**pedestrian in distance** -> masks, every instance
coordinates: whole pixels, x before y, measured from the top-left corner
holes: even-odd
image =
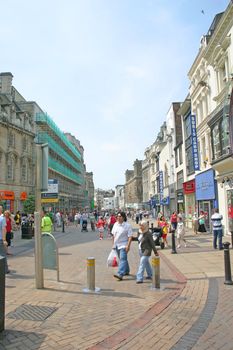
[[[197,234],[198,232],[198,217],[196,212],[194,212],[192,219],[193,226],[193,230],[194,234]]]
[[[205,216],[204,211],[200,211],[200,214],[198,220],[198,232],[206,232],[205,223]]]
[[[171,228],[174,230],[176,230],[177,226],[177,213],[178,212],[174,211],[171,216],[170,220],[171,224]]]
[[[41,228],[41,232],[44,233],[50,233],[51,235],[52,229],[52,221],[49,215],[50,214],[45,211],[42,212]]]
[[[21,221],[21,216],[20,211],[17,211],[15,216],[14,219],[16,225],[18,230],[20,229]]]
[[[158,252],[157,251],[151,234],[149,230],[149,226],[147,220],[143,220],[139,222],[139,229],[137,237],[133,237],[132,241],[133,240],[137,240],[139,244],[139,250],[140,262],[138,270],[136,277],[136,284],[143,283],[144,275],[144,271],[146,270],[147,275],[146,279],[151,280],[152,278],[152,270],[149,259],[150,259],[151,254],[152,250],[156,256],[158,256]]]
[[[185,247],[187,246],[186,241],[184,237],[185,235],[185,231],[184,222],[181,216],[179,218],[178,216],[177,231],[177,239],[178,243],[177,248],[180,248],[181,246],[181,242],[183,242]]]
[[[6,222],[6,233],[7,249],[7,255],[13,255],[9,252],[9,248],[11,245],[11,241],[13,238],[12,225],[12,221],[11,214],[9,210],[6,210],[4,213],[5,218]]]
[[[162,235],[163,241],[165,246],[168,247],[167,235],[168,233],[169,225],[167,221],[166,220],[165,216],[162,216],[160,220],[158,222],[158,227],[160,227],[162,231]]]
[[[214,209],[214,213],[211,217],[212,228],[213,234],[213,245],[214,249],[217,249],[217,242],[218,244],[219,250],[223,250],[222,241],[223,232],[222,227],[222,221],[223,217],[219,212],[218,208],[216,208]]]
[[[119,259],[118,273],[113,275],[115,276],[114,277],[121,281],[125,275],[129,275],[130,271],[130,269],[127,256],[129,252],[133,234],[131,225],[127,222],[127,218],[125,213],[121,211],[120,210],[117,214],[117,221],[114,225],[112,230],[113,240],[113,249],[115,249]]]
[[[99,235],[99,239],[102,240],[103,240],[104,236],[104,229],[106,222],[103,217],[104,216],[100,216],[96,224],[97,230],[98,228]]]

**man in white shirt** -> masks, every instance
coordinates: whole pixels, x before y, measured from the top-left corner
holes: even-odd
[[[218,239],[219,250],[221,250],[223,249],[222,242],[223,231],[222,230],[222,222],[223,217],[220,213],[219,215],[219,211],[216,207],[214,210],[214,214],[211,217],[212,226],[213,234],[213,243],[214,249],[217,249],[217,241]]]
[[[0,206],[0,256],[4,257],[5,259],[5,273],[7,274],[10,272],[8,268],[6,252],[7,250],[6,233],[6,222],[5,218],[3,214],[3,208],[4,207]]]
[[[114,241],[114,248],[115,248],[119,258],[119,262],[118,273],[113,276],[118,279],[120,281],[122,280],[124,275],[129,275],[130,270],[129,267],[127,256],[128,252],[129,252],[133,234],[131,225],[127,222],[126,214],[123,212],[118,212],[117,217],[117,221],[114,225],[112,231],[112,233]]]

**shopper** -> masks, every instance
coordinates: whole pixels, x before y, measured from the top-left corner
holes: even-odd
[[[119,262],[118,273],[113,275],[115,276],[114,277],[118,279],[120,281],[122,280],[124,275],[129,275],[130,271],[127,255],[130,249],[133,234],[132,233],[132,229],[131,225],[127,222],[126,214],[121,211],[117,213],[117,221],[114,225],[112,231],[113,239],[114,241],[113,248],[115,248],[118,256],[119,258]]]
[[[218,242],[219,250],[223,249],[222,242],[223,231],[222,228],[222,221],[223,217],[219,212],[218,208],[216,208],[214,209],[214,213],[211,217],[212,226],[213,236],[213,245],[214,249],[217,249],[217,240]]]
[[[147,273],[147,275],[146,279],[152,280],[152,269],[149,260],[152,250],[156,256],[158,256],[158,252],[157,251],[151,234],[149,231],[149,226],[147,220],[143,220],[139,222],[139,229],[137,238],[133,238],[133,240],[137,240],[139,244],[139,248],[140,262],[136,278],[136,284],[143,283],[144,273],[145,269]]]
[[[177,230],[177,238],[178,244],[177,248],[180,248],[181,246],[181,241],[183,241],[185,247],[187,246],[186,244],[186,240],[184,239],[185,233],[184,221],[183,221],[182,217],[178,217]]]

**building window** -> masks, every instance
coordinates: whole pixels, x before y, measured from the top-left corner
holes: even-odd
[[[22,140],[22,149],[23,151],[27,151],[27,139],[24,137]]]
[[[182,189],[183,187],[184,178],[183,177],[183,170],[177,173],[177,189]]]
[[[27,182],[27,163],[25,159],[24,159],[22,163],[21,173],[21,177],[23,182]]]
[[[10,157],[7,162],[7,179],[9,180],[13,180],[14,176],[14,161],[13,156],[10,156]]]
[[[229,147],[230,143],[229,132],[229,125],[228,118],[226,117],[224,118],[223,118],[220,124],[221,142],[221,151],[222,155],[224,155],[228,154]]]
[[[228,117],[224,117],[222,116],[213,126],[211,131],[212,141],[212,150],[213,160],[217,160],[219,158],[228,154],[229,152],[230,145],[229,128],[229,119]]]
[[[175,164],[176,168],[177,168],[179,164],[178,163],[178,149],[175,149]]]
[[[8,147],[14,147],[15,145],[15,140],[14,135],[11,131],[8,136]]]
[[[186,159],[187,169],[187,173],[190,174],[194,172],[193,156],[192,147],[190,147],[186,149]]]
[[[180,165],[183,164],[183,160],[182,149],[182,145],[180,145],[178,150],[179,152],[179,163]]]

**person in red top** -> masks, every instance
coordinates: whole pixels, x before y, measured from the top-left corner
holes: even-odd
[[[166,247],[167,246],[168,248],[168,244],[167,237],[169,225],[164,216],[162,216],[160,221],[158,221],[158,226],[161,227],[162,231],[162,235],[163,241]]]
[[[176,230],[177,228],[177,212],[174,211],[172,214],[170,219],[171,223],[172,229]]]
[[[103,238],[104,228],[106,223],[102,216],[100,216],[96,224],[97,229],[98,227],[99,235],[99,239],[102,240]]]
[[[11,246],[12,234],[12,220],[10,211],[6,210],[4,213],[5,218],[6,222],[6,235],[7,247],[10,247]],[[8,252],[7,250],[7,254],[10,255],[12,255]]]
[[[115,215],[112,213],[109,220],[109,230],[111,237],[112,235],[112,230],[113,226],[117,220]]]

